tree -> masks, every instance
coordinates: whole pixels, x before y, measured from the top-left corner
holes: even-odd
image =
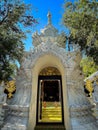
[[[98,1],[96,0],[77,0],[77,1],[73,3],[71,2],[65,2],[65,12],[63,16],[63,21],[64,25],[68,27],[70,31],[69,41],[69,45],[71,43],[79,44],[81,48],[81,50],[85,50],[87,56],[92,57],[95,63],[98,64]]]
[[[85,78],[89,76],[98,70],[98,65],[95,64],[92,58],[88,57],[84,58],[81,60],[80,66],[82,67],[82,68]]]
[[[7,80],[13,72],[13,67],[10,66],[16,62],[16,61],[20,62],[23,55],[24,47],[23,38],[26,38],[26,35],[24,31],[23,32],[23,27],[27,27],[33,25],[37,23],[37,20],[33,17],[32,13],[27,13],[31,11],[30,8],[30,6],[25,4],[20,0],[0,0],[0,80]]]

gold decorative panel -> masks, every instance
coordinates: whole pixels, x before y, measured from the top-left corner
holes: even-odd
[[[17,81],[14,80],[10,80],[12,81],[7,81],[5,84],[5,90],[4,91],[7,95],[7,96],[9,99],[12,98],[14,93],[15,93],[16,89],[16,83],[15,82]]]
[[[60,75],[60,73],[58,69],[54,67],[47,67],[45,68],[41,71],[39,75],[45,76],[56,75]]]

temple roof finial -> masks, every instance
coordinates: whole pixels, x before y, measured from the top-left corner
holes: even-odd
[[[51,15],[50,10],[47,15],[48,19],[48,24],[51,24]]]

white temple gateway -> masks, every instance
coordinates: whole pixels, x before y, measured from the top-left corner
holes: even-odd
[[[29,52],[25,52],[21,66],[16,79],[16,92],[13,98],[9,100],[6,105],[1,99],[0,108],[0,120],[1,130],[98,130],[98,125],[95,118],[92,114],[92,110],[93,106],[91,104],[88,100],[84,93],[83,86],[83,76],[79,66],[81,60],[81,56],[79,48],[74,44],[74,51],[70,52],[66,51],[63,42],[62,44],[62,39],[56,28],[52,25],[51,20],[51,15],[52,14],[48,13],[48,23],[44,29],[43,29],[39,35],[37,32],[33,34],[33,41],[34,49]]]

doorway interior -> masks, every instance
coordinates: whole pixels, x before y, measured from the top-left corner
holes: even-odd
[[[39,76],[38,83],[38,95],[37,110],[37,123],[63,123],[63,103],[62,88],[61,76],[59,75],[50,75],[48,76]]]

